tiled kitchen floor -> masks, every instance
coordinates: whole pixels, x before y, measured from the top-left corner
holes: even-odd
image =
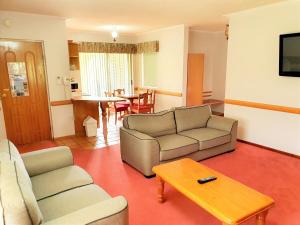
[[[119,129],[122,125],[122,121],[120,120],[117,121],[117,124],[114,123],[114,116],[113,113],[110,117],[109,121],[107,124],[107,130],[103,130],[103,127],[102,120],[100,120],[100,128],[98,128],[97,133],[97,137],[74,136],[58,138],[54,140],[57,145],[65,145],[70,147],[71,148],[84,148],[91,149],[100,148],[111,145],[119,143],[120,139],[119,133]],[[106,141],[104,137],[106,133],[107,135]]]

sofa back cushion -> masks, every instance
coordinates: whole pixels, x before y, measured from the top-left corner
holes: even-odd
[[[160,113],[152,114],[142,114],[130,115],[125,118],[123,124],[125,128],[135,130],[153,137],[157,137],[159,136],[171,134],[175,134],[176,132],[176,126],[174,118],[174,112],[172,111],[165,111]]]
[[[19,152],[13,143],[7,139],[4,139],[0,140],[0,160],[3,161],[15,161],[19,168],[20,168],[20,172],[24,174],[23,175],[27,182],[31,186],[32,186],[30,178],[26,169],[23,161],[21,156]]]
[[[9,145],[10,144],[9,140],[5,139],[1,139],[0,142],[0,161],[8,161],[10,160]]]
[[[211,115],[211,110],[209,106],[205,104],[205,106],[185,107],[175,108],[175,117],[177,128],[177,132],[179,132],[192,129],[206,127],[207,122]]]
[[[42,223],[42,215],[39,208],[31,187],[28,183],[27,179],[18,164],[14,161],[9,161],[3,162],[3,160],[0,164],[0,176],[1,182],[0,186],[1,192],[1,201],[3,209],[4,215],[4,224],[32,225],[38,225]]]

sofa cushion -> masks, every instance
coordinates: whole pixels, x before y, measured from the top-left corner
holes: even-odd
[[[97,185],[92,184],[88,185],[63,192],[41,200],[37,202],[42,212],[45,222],[65,215],[83,208],[100,202],[111,198],[106,192]]]
[[[5,224],[31,225],[38,225],[42,223],[43,217],[39,208],[37,202],[33,193],[31,187],[28,183],[26,178],[23,173],[22,170],[16,162],[7,161],[0,163],[1,169],[1,173],[0,177],[1,183],[0,190],[1,188],[1,200],[3,207]]]
[[[166,160],[168,160],[183,156],[194,152],[198,151],[198,142],[195,140],[181,135],[173,134],[172,135],[168,135],[162,136],[155,138],[158,140],[160,147],[160,159],[161,161]]]
[[[186,131],[180,132],[179,135],[183,135],[183,136],[192,138],[198,141],[199,143],[199,150],[201,150],[213,147],[224,144],[230,142],[231,138],[230,132],[211,128],[197,128],[199,129],[194,129]]]
[[[0,142],[0,161],[8,161],[10,160],[9,147],[9,140],[5,139],[1,139]]]
[[[177,127],[177,131],[178,133],[182,131],[198,128],[206,127],[207,122],[210,117],[211,113],[211,111],[210,107],[206,105],[206,106],[186,107],[175,108],[175,118]]]
[[[159,113],[153,114],[141,114],[131,115],[127,116],[126,120],[126,124],[124,121],[125,128],[127,126],[128,129],[136,130],[142,133],[144,133],[150,136],[154,137],[171,134],[175,134],[176,132],[176,126],[174,118],[174,114],[173,111],[168,111],[166,112]]]
[[[74,188],[86,185],[93,183],[93,179],[91,177],[86,171],[81,168],[77,166],[70,166],[66,167],[45,173],[35,176],[31,177],[33,191],[37,200],[39,200],[64,191]]]
[[[31,181],[24,164],[20,154],[14,144],[7,139],[2,139],[0,142],[0,160],[2,161],[6,161],[10,160],[11,161],[15,161],[18,166],[20,170],[19,172],[23,174],[23,176],[27,183],[31,185]]]

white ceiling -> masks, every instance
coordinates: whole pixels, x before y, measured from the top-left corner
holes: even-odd
[[[6,10],[57,16],[67,18],[67,27],[70,29],[100,31],[110,31],[115,25],[120,33],[133,34],[139,33],[159,28],[180,24],[184,24],[200,30],[211,31],[223,31],[228,19],[224,15],[243,10],[282,1],[284,0],[0,0],[0,10]]]

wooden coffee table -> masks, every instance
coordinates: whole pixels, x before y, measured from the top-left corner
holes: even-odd
[[[190,159],[182,159],[176,161],[160,165],[153,167],[153,172],[156,173],[159,183],[158,196],[160,202],[164,202],[164,184],[165,182],[172,186],[187,197],[218,219],[225,225],[237,225],[247,220],[252,217],[256,217],[256,225],[265,225],[265,222],[268,211],[274,204],[273,199],[224,175]],[[203,184],[198,184],[197,179],[216,175],[217,180]]]

